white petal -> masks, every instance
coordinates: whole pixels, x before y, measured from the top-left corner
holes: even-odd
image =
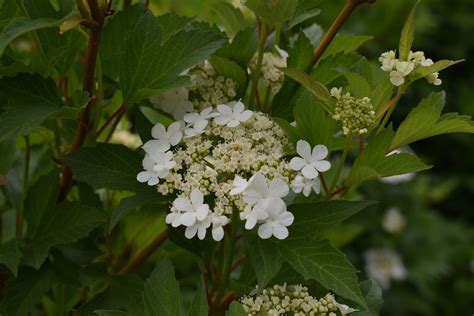
[[[192,123],[196,121],[201,119],[200,115],[197,113],[189,113],[185,115],[184,116],[184,121],[188,123]]]
[[[254,228],[257,222],[257,219],[256,214],[251,213],[249,217],[247,219],[245,225],[245,229],[250,230]]]
[[[296,171],[300,170],[305,166],[306,162],[303,158],[297,157],[293,157],[290,162],[289,165],[292,170],[296,170]]]
[[[239,124],[240,126],[240,121],[235,119],[230,120],[227,124],[227,127],[233,128],[238,126]]]
[[[205,219],[208,216],[209,212],[209,206],[206,204],[204,204],[200,206],[196,209],[196,218],[201,221]]]
[[[229,116],[232,115],[232,109],[228,106],[225,104],[220,104],[216,106],[218,107],[217,108],[218,112],[225,116]]]
[[[166,129],[164,125],[160,123],[158,123],[154,125],[151,131],[152,138],[159,139],[165,138],[164,137],[166,133]]]
[[[282,198],[289,194],[289,187],[287,183],[281,179],[280,178],[276,178],[271,181],[271,182],[269,186],[269,196],[271,197],[275,197]]]
[[[321,160],[327,157],[328,153],[328,150],[326,146],[322,145],[317,145],[313,148],[312,153],[312,160]]]
[[[278,218],[278,223],[284,226],[289,226],[293,223],[294,219],[294,215],[290,212],[286,211],[282,213],[281,213]]]
[[[245,107],[243,103],[239,101],[237,102],[233,105],[233,111],[235,114],[240,113],[242,113],[244,111]]]
[[[318,176],[318,172],[317,171],[313,165],[307,165],[302,169],[302,173],[305,178],[309,179],[313,179],[317,177]]]
[[[277,224],[274,224],[273,227],[273,235],[278,239],[282,240],[288,237],[289,233],[287,228],[285,226]]]
[[[137,174],[137,180],[142,183],[144,183],[148,181],[151,177],[151,173],[148,171],[143,171]]]
[[[272,236],[273,232],[273,224],[271,223],[264,223],[266,224],[262,224],[258,229],[258,236],[263,239],[268,239]]]
[[[181,215],[181,221],[182,225],[189,227],[194,225],[196,222],[196,217],[194,213],[192,212],[186,212]]]
[[[191,202],[194,208],[196,209],[202,205],[204,201],[204,197],[203,195],[199,189],[194,189],[191,193]]]
[[[212,236],[215,241],[219,241],[223,239],[224,235],[224,228],[223,230],[222,226],[218,226],[220,227],[214,228],[212,230]]]
[[[206,228],[202,226],[201,225],[198,229],[198,237],[201,241],[202,240],[205,238],[206,234]]]
[[[297,153],[304,159],[309,162],[310,162],[311,158],[311,147],[309,143],[307,141],[303,140],[298,140],[296,148],[297,149]]]
[[[152,176],[147,183],[150,186],[154,186],[158,184],[159,182],[159,181],[158,177],[154,176]]]
[[[198,229],[196,225],[188,227],[187,227],[185,231],[185,237],[188,239],[192,239],[196,234]]]
[[[227,116],[219,116],[215,118],[214,117],[214,122],[219,125],[225,125],[229,122],[230,118]]]
[[[208,125],[208,121],[206,120],[197,120],[193,126],[194,130],[199,133],[203,131],[207,126]]]
[[[248,110],[247,110],[242,113],[238,115],[238,119],[242,122],[244,122],[251,118],[251,117],[253,113],[252,111]]]
[[[167,224],[170,224],[175,220],[178,215],[177,213],[173,212],[172,212],[168,214],[167,215],[165,219],[165,223]]]
[[[170,144],[173,146],[177,145],[181,140],[183,136],[183,133],[180,131],[172,133],[169,139]]]
[[[324,172],[330,169],[331,165],[332,164],[328,161],[324,160],[320,160],[320,161],[315,162],[312,164],[316,169],[317,170],[321,172]]]
[[[193,210],[193,208],[189,200],[183,197],[179,197],[174,200],[173,205],[177,210],[181,211],[185,211],[189,212]]]

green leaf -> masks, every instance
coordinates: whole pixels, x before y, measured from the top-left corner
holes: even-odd
[[[123,11],[116,12],[114,15],[106,19],[106,23],[103,29],[100,45],[99,56],[103,74],[113,79],[118,78],[120,70],[121,63],[125,42],[129,34],[133,29],[133,27],[145,12],[143,4],[134,4],[136,5],[126,7]]]
[[[48,210],[42,217],[37,230],[30,242],[24,250],[24,254],[23,258],[26,265],[34,267],[38,269],[46,258],[51,247],[73,242],[85,237],[95,228],[105,222],[104,214],[93,208],[88,206],[82,205],[77,202],[66,202]]]
[[[298,4],[298,0],[245,0],[243,3],[257,15],[265,20],[269,24],[274,26],[278,24],[286,21],[290,19],[293,15]]]
[[[57,19],[47,18],[42,18],[33,20],[29,20],[24,17],[13,17],[10,21],[5,27],[0,34],[0,56],[3,55],[4,51],[10,42],[19,36],[25,33],[36,30],[44,28],[58,27],[62,21]]]
[[[356,159],[346,181],[346,186],[352,186],[366,181],[389,176],[397,175],[425,170],[431,167],[425,164],[417,157],[413,154],[407,153],[397,153],[387,156],[394,133],[390,127],[380,133],[372,139],[364,150]]]
[[[10,316],[24,316],[31,315],[35,305],[40,302],[42,297],[48,292],[57,280],[57,275],[49,265],[42,268],[38,271],[31,268],[26,268],[21,270],[18,278],[12,278],[7,281],[5,290],[7,294],[1,306],[2,314]]]
[[[300,0],[299,2],[298,0],[298,5],[295,10],[294,13],[289,22],[287,28],[290,29],[299,24],[303,22],[320,14],[321,13],[321,9],[314,7],[319,4],[320,1],[311,1]]]
[[[237,83],[238,87],[238,92],[236,98],[237,99],[244,95],[247,87],[247,75],[246,71],[235,62],[231,60],[221,57],[217,56],[213,56],[210,58],[210,62],[216,71],[221,75],[225,77],[233,80]]]
[[[6,141],[0,142],[0,151],[3,155],[0,155],[0,175],[4,175],[8,173],[8,171],[14,162],[15,158],[16,148],[15,143],[13,140],[10,140]]]
[[[58,194],[59,184],[59,173],[55,170],[41,177],[40,177],[32,187],[28,191],[24,204],[24,215],[25,219],[28,224],[27,236],[31,238],[36,235],[38,229],[42,222],[44,223],[44,215],[48,213],[55,206]]]
[[[253,26],[239,32],[233,39],[231,43],[225,43],[221,48],[216,51],[215,55],[226,58],[235,62],[240,65],[243,69],[247,69],[250,61],[255,54],[257,50],[258,44],[258,35],[256,30]]]
[[[373,38],[372,36],[360,35],[347,35],[339,33],[330,44],[322,55],[321,60],[322,60],[332,55],[339,54],[337,53],[343,52],[346,54],[356,51],[358,48]]]
[[[369,201],[355,201],[333,200],[329,201],[303,204],[296,204],[289,206],[289,210],[294,214],[295,220],[291,227],[290,238],[303,238],[309,236],[313,238],[318,238],[318,235],[324,230],[338,225],[350,217],[371,206],[377,202]]]
[[[402,30],[399,43],[399,58],[402,62],[408,60],[409,53],[413,44],[415,28],[415,16],[416,8],[419,3],[418,0],[412,9],[409,14]]]
[[[173,316],[180,315],[180,300],[179,285],[175,278],[174,268],[168,258],[160,258],[158,261],[153,271],[150,276],[145,282],[145,286],[143,294],[143,300],[146,312],[151,316],[157,315],[164,316]]]
[[[330,115],[333,111],[327,104],[329,97],[329,92],[326,87],[326,86],[319,82],[311,78],[307,73],[300,69],[292,68],[281,68],[280,70],[293,79],[298,82],[307,89],[315,96],[320,100],[323,107]]]
[[[371,94],[372,88],[368,81],[361,75],[356,73],[352,73],[351,72],[347,73],[343,73],[346,78],[348,82],[348,86],[346,88],[350,93],[350,94],[356,98],[371,97]]]
[[[99,316],[125,316],[130,315],[129,313],[118,310],[97,310],[93,312]]]
[[[141,155],[122,145],[98,143],[96,147],[86,147],[79,150],[64,157],[64,161],[72,170],[77,179],[92,185],[95,189],[102,188],[106,188],[114,190],[137,191],[144,191],[148,189],[146,184],[139,183],[136,179],[137,174],[142,170],[141,164],[143,158]]]
[[[424,99],[410,112],[406,118],[400,125],[391,143],[390,148],[392,150],[417,141],[434,136],[449,133],[474,133],[474,123],[469,116],[462,116],[455,113],[449,113],[440,115],[445,103],[445,92],[431,93],[428,97]]]
[[[155,94],[159,91],[177,87],[185,84],[189,81],[179,76],[183,71],[208,57],[212,53],[224,42],[222,35],[211,29],[205,27],[201,24],[197,24],[173,35],[165,41],[167,35],[159,17],[155,17],[148,11],[138,21],[128,37],[124,47],[124,53],[121,64],[120,81],[123,91],[124,103],[131,104]]]
[[[218,16],[219,22],[223,25],[225,29],[227,34],[232,38],[239,32],[243,30],[248,27],[248,24],[240,10],[229,3],[225,2],[216,2],[211,7],[211,11]]]
[[[0,141],[9,138],[15,138],[21,135],[25,135],[38,128],[40,124],[50,116],[61,110],[63,102],[55,84],[52,79],[44,79],[38,75],[20,74],[15,77],[7,77],[0,80],[0,98],[6,99],[7,103],[3,108],[4,112],[0,114]]]
[[[16,278],[18,274],[18,267],[20,262],[21,254],[19,247],[19,243],[17,239],[12,239],[8,241],[0,244],[0,264],[5,265],[12,273]]]
[[[291,101],[302,94],[304,89],[301,88],[297,81],[293,80],[289,76],[285,76],[282,87],[273,100],[272,109],[272,115],[284,118],[288,120],[292,120],[294,102]],[[313,47],[310,41],[303,32],[300,32],[296,41],[293,46],[288,51],[289,56],[287,62],[287,67],[303,70],[303,71],[310,67],[313,54]]]
[[[332,84],[330,85],[334,86],[333,82],[338,81],[343,75],[342,70],[349,72],[356,72],[356,69],[366,62],[366,58],[354,53],[348,54],[340,53],[330,56],[318,62],[311,72],[311,77],[326,85]]]
[[[57,69],[60,74],[64,74],[69,70],[73,63],[76,56],[83,47],[86,41],[85,37],[77,30],[61,34],[57,28],[47,28],[45,29],[40,29],[36,31],[39,40],[41,44],[41,48],[48,62]],[[51,2],[51,0],[26,0],[25,6],[28,11],[30,19],[54,18],[62,23],[70,14],[74,7],[72,1],[59,1],[57,9]]]
[[[254,234],[250,233],[245,236],[245,241],[249,251],[259,284],[259,288],[263,289],[267,286],[270,280],[277,275],[281,268],[283,262],[286,262],[307,280],[315,280],[328,290],[334,291],[337,294],[353,301],[366,308],[366,304],[359,289],[357,281],[356,269],[352,266],[343,253],[336,249],[326,240],[317,240],[310,235],[302,238],[293,238],[290,230],[290,237],[284,240],[278,241],[273,239],[263,240],[258,237]]]
[[[240,303],[236,301],[235,301],[231,303],[229,309],[226,313],[226,316],[247,316],[247,314]]]
[[[122,199],[117,207],[112,211],[111,216],[109,222],[109,231],[111,231],[119,221],[129,213],[135,209],[146,205],[153,204],[164,204],[168,202],[166,198],[158,193],[154,187],[150,187],[148,191],[138,192],[133,196]]]
[[[208,306],[205,288],[204,280],[202,277],[198,285],[198,289],[194,297],[190,307],[187,314],[189,316],[207,316],[208,314]]]
[[[305,93],[297,99],[294,109],[294,116],[296,123],[296,129],[301,139],[306,139],[313,147],[319,144],[323,144],[331,150],[332,146],[333,135],[336,129],[336,122],[326,113],[324,104],[313,95],[309,93]]]
[[[434,65],[424,67],[424,66],[417,67],[409,76],[410,81],[414,81],[422,78],[426,76],[445,69],[451,66],[459,63],[465,61],[463,60],[458,60],[454,61],[450,60],[440,60],[433,64]]]
[[[368,306],[368,311],[357,311],[351,314],[357,316],[378,316],[383,302],[382,297],[382,291],[375,281],[369,279],[360,283],[360,288],[364,296]]]

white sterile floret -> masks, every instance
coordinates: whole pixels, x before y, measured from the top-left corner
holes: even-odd
[[[186,238],[191,239],[197,234],[199,239],[204,239],[206,234],[206,230],[211,224],[211,218],[208,216],[210,212],[208,204],[204,204],[204,197],[202,193],[199,189],[195,189],[191,192],[190,199],[182,196],[176,198],[173,203],[172,212],[168,214],[165,220],[167,224],[170,224],[175,227],[182,225],[187,227],[185,233]]]
[[[150,157],[156,165],[152,169],[160,173],[166,172],[166,175],[162,176],[165,177],[168,175],[169,170],[173,169],[176,165],[176,161],[173,161],[173,154],[171,151],[167,151],[169,152],[154,154],[156,155],[150,155]]]
[[[398,208],[394,207],[392,207],[386,211],[383,217],[382,224],[383,229],[386,231],[393,234],[398,233],[401,231],[406,224],[406,220],[405,218]]]
[[[223,227],[229,222],[229,220],[226,216],[214,214],[211,215],[212,231],[212,236],[215,241],[219,241],[223,239],[224,235],[224,231]]]
[[[236,195],[241,193],[245,191],[249,185],[249,181],[243,178],[238,175],[236,175],[233,181],[233,187],[230,191],[229,194],[232,195]]]
[[[168,173],[168,170],[158,171],[154,171],[155,162],[154,160],[149,157],[151,156],[146,155],[142,162],[142,165],[144,169],[144,171],[139,172],[137,176],[137,180],[142,183],[146,183],[150,186],[154,186],[158,184],[160,179],[166,177]]]
[[[296,148],[298,153],[300,157],[294,157],[290,162],[290,168],[297,171],[301,170],[303,176],[309,179],[313,179],[317,177],[320,172],[324,172],[330,169],[331,165],[329,161],[323,159],[328,156],[328,150],[326,146],[322,145],[316,145],[311,151],[311,146],[307,141],[303,140],[298,140]]]
[[[267,212],[268,216],[264,221],[265,221],[258,229],[258,236],[263,239],[267,239],[273,236],[281,240],[287,238],[289,234],[287,227],[293,223],[294,219],[293,214],[287,211],[286,204],[281,200],[276,200],[277,202],[267,208]]]
[[[209,107],[204,109],[200,113],[192,112],[194,113],[189,113],[184,116],[184,121],[188,124],[184,131],[187,136],[195,136],[200,134],[204,131],[208,124],[208,120],[215,117],[220,114],[213,112],[213,107]]]
[[[188,100],[188,91],[184,88],[179,88],[179,89],[167,91],[158,95],[149,98],[150,101],[155,107],[160,109],[167,113],[173,114],[174,119],[179,120],[183,118],[185,114],[193,111],[193,106],[192,102]]]
[[[176,145],[181,141],[183,136],[184,122],[179,121],[171,123],[167,129],[163,124],[159,123],[153,126],[151,133],[152,137],[158,140],[161,140],[167,142],[172,146]]]
[[[302,192],[304,196],[308,197],[313,189],[315,193],[319,194],[320,192],[320,182],[319,178],[309,179],[306,178],[300,175],[299,175],[294,178],[290,185],[292,190],[296,193],[300,193]]]
[[[242,122],[248,121],[252,115],[252,111],[248,110],[245,110],[245,107],[243,103],[239,101],[233,101],[228,104],[221,104],[217,105],[217,111],[221,114],[213,119],[219,125],[225,125],[232,128],[238,126]]]
[[[365,260],[365,269],[369,277],[375,280],[379,284],[382,289],[389,289],[392,280],[401,280],[405,279],[407,275],[407,271],[399,255],[390,249],[370,249],[364,254]]]

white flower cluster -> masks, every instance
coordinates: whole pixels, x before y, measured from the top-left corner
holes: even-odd
[[[366,97],[359,99],[354,98],[348,92],[342,95],[342,88],[332,88],[330,92],[331,96],[337,99],[335,110],[333,117],[336,121],[340,121],[342,125],[344,134],[346,135],[350,132],[360,135],[367,133],[369,128],[375,123],[375,112],[372,104],[370,98]]]
[[[300,285],[275,285],[270,288],[264,289],[261,294],[253,296],[245,296],[239,300],[248,316],[261,315],[278,316],[282,315],[307,316],[335,316],[338,311],[340,315],[346,315],[357,310],[343,304],[339,304],[335,299],[333,295],[329,293],[322,298],[318,299],[310,295],[307,288]]]
[[[365,269],[369,277],[376,281],[382,289],[388,289],[390,286],[391,280],[404,280],[407,276],[407,272],[400,256],[391,250],[387,249],[370,249],[364,254],[365,260]]]
[[[158,192],[164,195],[172,194],[177,196],[165,221],[174,227],[186,226],[186,238],[192,238],[196,235],[201,239],[205,238],[207,228],[212,227],[212,237],[217,241],[223,238],[225,226],[234,210],[238,211],[247,229],[252,229],[259,223],[258,234],[261,238],[269,238],[273,236],[280,239],[286,238],[289,233],[287,227],[291,225],[294,219],[283,200],[291,187],[296,194],[301,192],[308,197],[312,190],[319,194],[318,173],[326,171],[330,168],[330,163],[324,159],[328,154],[327,148],[321,144],[312,149],[306,141],[300,140],[297,145],[297,151],[301,157],[295,157],[289,162],[285,159],[290,143],[283,130],[265,114],[246,110],[243,103],[234,101],[227,104],[220,104],[215,109],[210,107],[198,112],[185,114],[182,121],[173,122],[167,129],[161,124],[155,125],[152,130],[153,140],[148,141],[143,147],[146,153],[143,163],[144,170],[137,175],[137,180],[157,187]]]
[[[192,83],[189,90],[192,95],[190,98],[196,110],[201,110],[207,107],[214,106],[221,104],[227,103],[236,98],[237,92],[237,83],[231,79],[218,74],[209,62],[207,61],[192,68],[188,72]]]
[[[287,66],[287,60],[288,54],[284,51],[279,49],[278,54],[270,52],[264,53],[261,68],[261,74],[263,82],[266,87],[271,86],[272,94],[274,95],[279,91],[283,83],[284,78],[284,74],[277,67],[284,68]],[[256,63],[256,58],[254,58],[252,62],[252,68],[255,69]]]
[[[382,70],[390,73],[390,80],[393,85],[398,86],[402,85],[405,81],[405,78],[411,74],[416,68],[421,67],[427,67],[433,65],[433,61],[429,58],[425,58],[424,52],[420,51],[414,52],[410,51],[407,61],[401,61],[396,58],[396,53],[394,50],[390,50],[390,51],[383,53],[379,58],[381,65]],[[441,85],[442,81],[438,78],[439,72],[435,72],[430,74],[425,77],[429,83],[436,85]]]

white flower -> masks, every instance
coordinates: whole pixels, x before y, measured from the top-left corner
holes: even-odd
[[[212,113],[213,110],[212,107],[204,108],[200,113],[195,112],[193,113],[189,113],[184,116],[184,121],[189,124],[184,131],[187,136],[195,136],[201,134],[208,125],[208,120],[215,117],[219,115],[218,113]]]
[[[207,228],[209,228],[211,224],[211,218],[207,217],[201,221],[196,221],[193,225],[189,226],[185,229],[185,237],[189,239],[192,239],[197,233],[198,239],[202,240],[206,237]]]
[[[268,216],[264,223],[258,229],[258,236],[263,239],[267,239],[273,236],[281,240],[287,238],[289,234],[287,227],[293,223],[294,219],[293,214],[287,211],[285,203],[280,199],[274,201],[280,201],[282,202],[273,203],[267,210]]]
[[[166,170],[158,171],[154,170],[155,162],[153,159],[151,159],[149,155],[146,155],[142,162],[143,167],[146,171],[141,171],[137,176],[137,180],[142,183],[148,182],[147,183],[148,185],[153,186],[158,184],[160,178],[165,178],[168,174],[168,170]]]
[[[398,86],[402,85],[405,81],[404,76],[401,72],[395,71],[391,71],[390,74],[390,80],[393,85]]]
[[[368,276],[375,280],[383,289],[388,289],[390,286],[391,280],[402,280],[406,278],[407,274],[404,264],[398,254],[388,249],[371,249],[364,254],[366,263],[365,268]]]
[[[174,119],[178,120],[183,119],[184,115],[189,112],[193,112],[193,105],[188,99],[188,91],[184,88],[180,88],[175,90],[167,91],[158,95],[150,97],[149,99],[151,103],[155,105],[157,108],[161,108],[164,112],[169,113],[173,115]]]
[[[396,70],[404,76],[406,76],[413,71],[415,65],[414,64],[414,63],[407,61],[398,61],[396,64]]]
[[[385,212],[382,222],[382,225],[385,230],[386,231],[393,234],[393,233],[397,233],[401,231],[406,224],[406,220],[402,213],[401,215],[399,208],[394,207],[389,209]]]
[[[169,142],[162,140],[148,140],[142,147],[145,152],[151,156],[154,156],[159,154],[164,153],[170,149],[170,145]]]
[[[292,158],[289,165],[291,169],[298,171],[301,170],[304,177],[308,179],[313,179],[317,177],[319,172],[324,172],[328,170],[331,166],[330,162],[322,159],[327,158],[328,152],[327,146],[321,145],[316,145],[311,152],[311,146],[307,141],[303,140],[299,140],[297,143],[297,153],[301,156]]]
[[[223,226],[227,225],[229,221],[227,217],[222,215],[220,215],[212,214],[211,218],[212,228],[212,236],[215,241],[221,241],[224,236],[224,231]]]
[[[191,193],[190,200],[187,198],[181,196],[175,199],[173,203],[172,212],[179,214],[177,215],[172,215],[173,213],[168,214],[166,218],[166,223],[171,224],[175,227],[182,225],[190,227],[196,224],[196,222],[204,221],[208,217],[209,211],[209,206],[206,204],[204,204],[204,197],[199,189],[194,189]],[[209,223],[210,226],[210,220]]]
[[[299,175],[295,177],[295,178],[291,183],[291,187],[294,192],[296,193],[300,193],[302,192],[304,196],[308,197],[313,189],[318,195],[320,192],[320,182],[319,178],[309,179],[306,178],[302,176]]]
[[[440,73],[437,72],[430,74],[425,77],[429,83],[434,84],[432,85],[438,86],[442,84],[442,80],[438,78],[439,74]]]
[[[152,169],[158,172],[167,172],[172,169],[176,166],[176,162],[172,160],[173,158],[173,152],[169,151],[165,153],[160,153],[149,157],[155,162],[155,166]]]
[[[233,101],[228,104],[221,104],[217,105],[217,111],[221,114],[213,120],[219,125],[225,125],[232,128],[238,126],[240,122],[244,122],[248,120],[252,115],[252,111],[248,110],[245,110],[244,104],[238,100],[237,102]]]
[[[178,121],[170,124],[167,129],[163,124],[159,123],[155,125],[152,129],[151,134],[153,138],[167,142],[172,146],[177,145],[181,140],[183,136],[182,132],[184,125],[182,121]]]
[[[232,195],[236,195],[241,193],[245,191],[247,188],[250,182],[243,178],[238,175],[237,174],[234,178],[233,183],[233,187],[230,191],[229,194]]]
[[[337,99],[341,97],[342,91],[342,87],[338,88],[335,87],[331,88],[330,93],[331,96],[336,98]]]
[[[336,306],[342,315],[346,315],[356,311],[358,311],[358,309],[356,309],[352,308],[347,305],[336,302]]]

